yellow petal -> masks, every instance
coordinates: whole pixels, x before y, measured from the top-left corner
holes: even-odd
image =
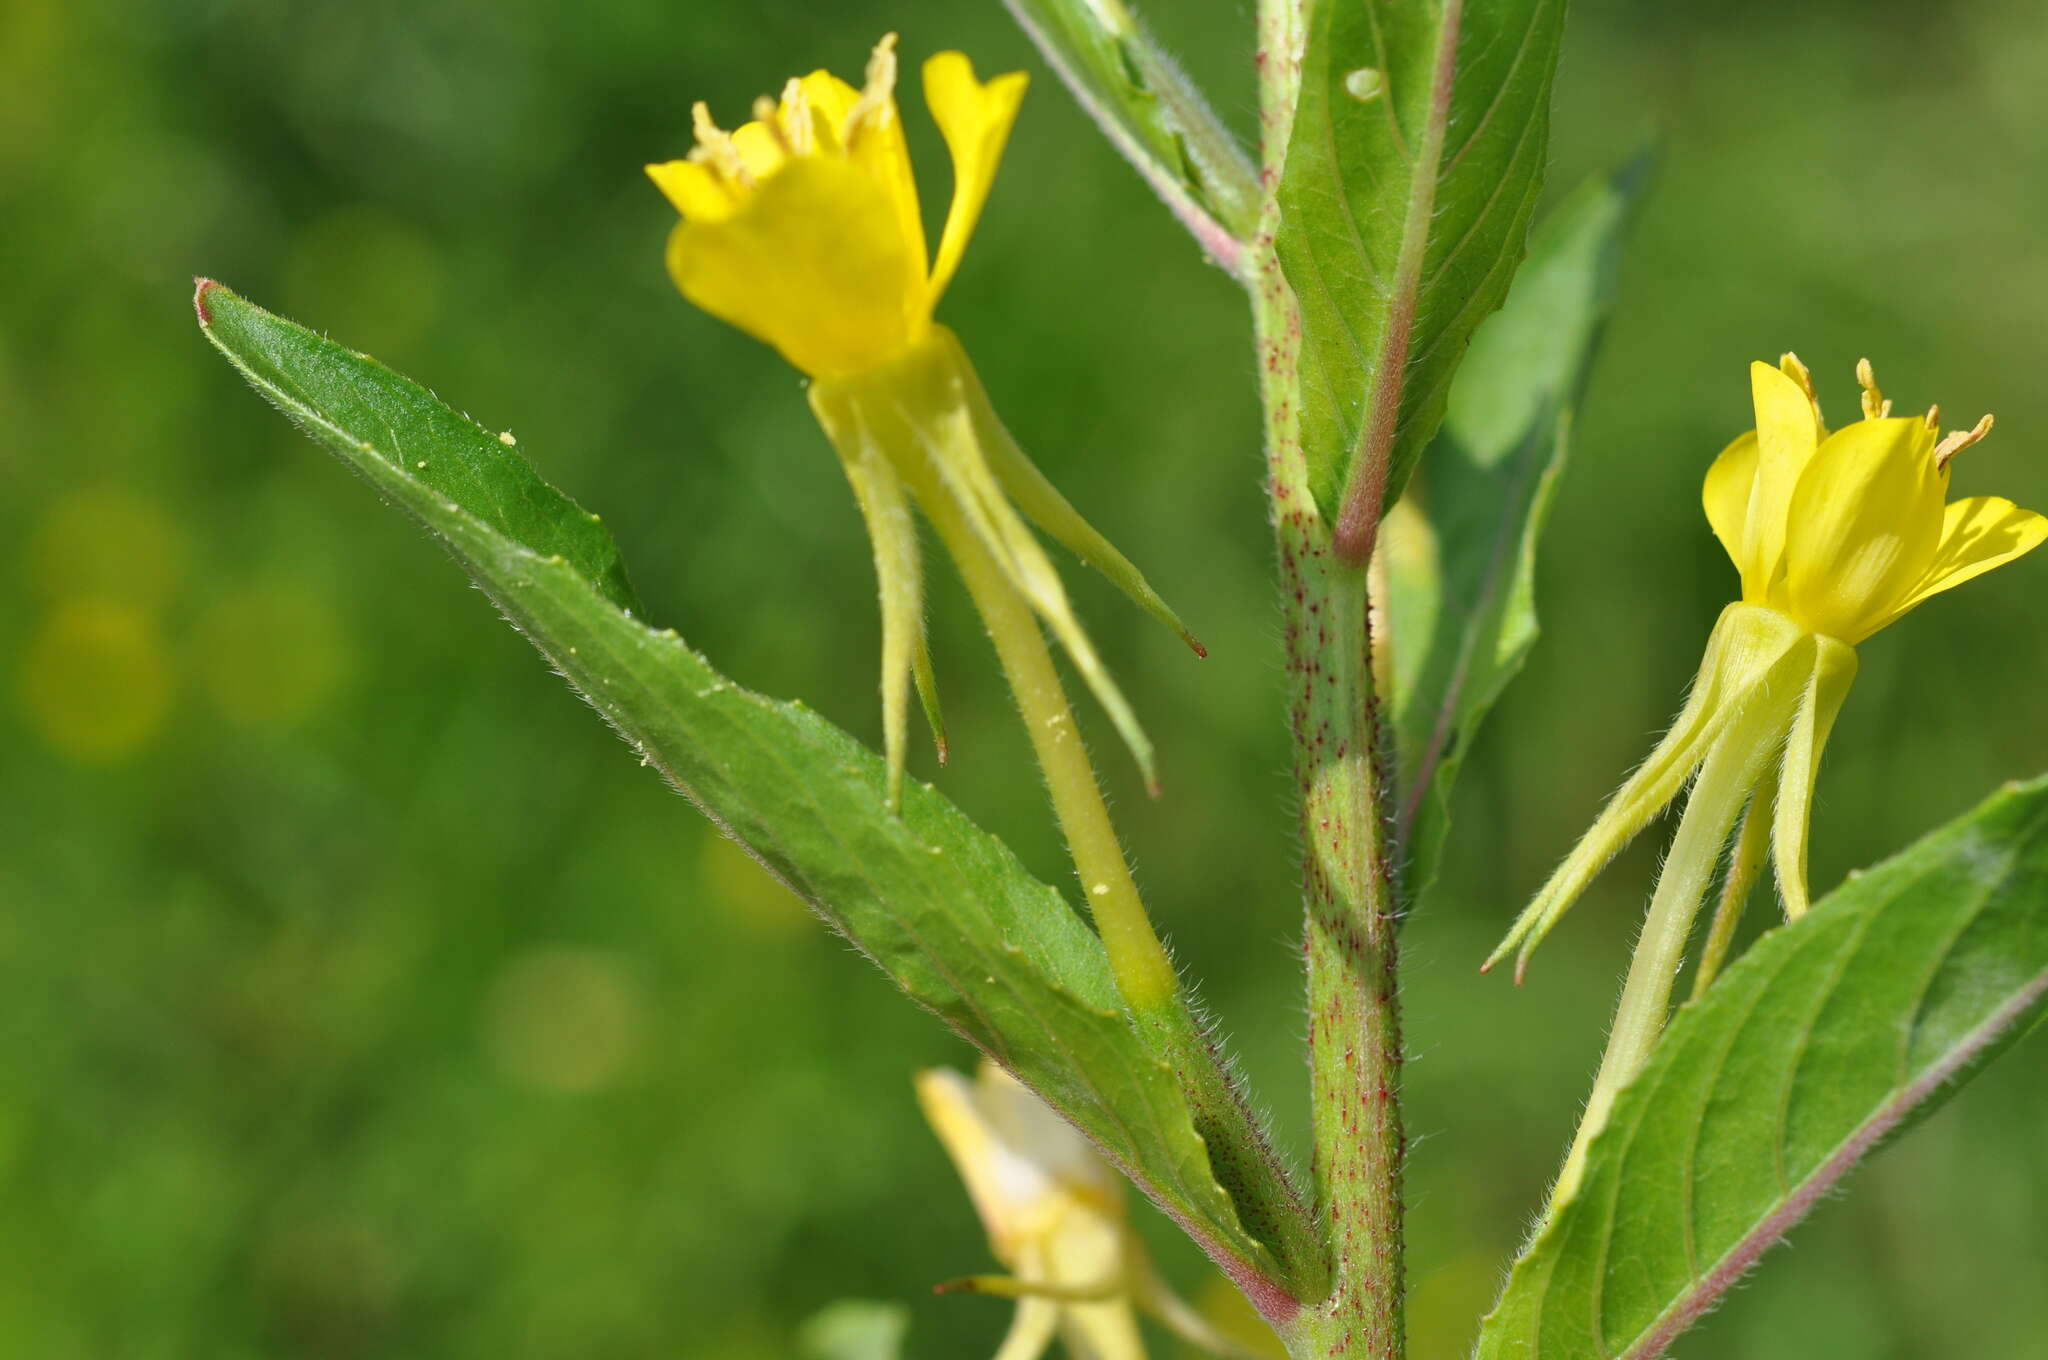
[[[1018,1163],[982,1116],[974,1084],[951,1069],[927,1069],[916,1074],[916,1094],[926,1119],[946,1149],[968,1191],[999,1260],[1013,1266],[1021,1236],[1015,1206],[1018,1199],[1045,1193],[1051,1182],[1028,1163]]]
[[[664,163],[646,165],[645,172],[683,217],[709,220],[730,216],[739,207],[739,199],[726,182],[709,167],[689,160],[675,160]]]
[[[860,99],[860,90],[821,68],[800,79],[797,83],[810,108],[814,122],[813,134],[816,139],[816,150],[821,154],[841,154],[845,148],[845,121]]]
[[[1887,623],[1929,598],[2029,552],[2048,538],[2048,517],[2019,507],[2004,497],[1982,496],[1961,499],[1945,506],[1940,544],[1927,574],[1917,588],[1899,604]]]
[[[1744,543],[1750,503],[1758,465],[1758,441],[1754,430],[1740,436],[1726,447],[1710,467],[1703,485],[1703,507],[1714,533],[1739,571],[1744,571]],[[1744,584],[1746,599],[1750,585],[1746,570]]]
[[[984,84],[976,79],[970,60],[960,52],[942,52],[929,59],[923,67],[925,97],[951,153],[954,173],[953,195],[931,276],[930,297],[934,306],[955,273],[987,197],[1028,82],[1025,72],[1009,73]]]
[[[1054,1178],[1062,1188],[1109,1215],[1121,1212],[1123,1183],[1082,1134],[1008,1072],[986,1060],[978,1067],[977,1092],[980,1108],[992,1131],[1009,1147]]]
[[[865,88],[840,118],[841,139],[848,157],[870,175],[887,196],[910,254],[923,269],[926,258],[926,246],[917,189],[893,89],[897,78],[893,33],[879,42],[869,62]]]
[[[1046,1353],[1054,1337],[1060,1313],[1059,1305],[1044,1299],[1027,1297],[1020,1302],[1009,1329],[993,1360],[1037,1360]]]
[[[1745,526],[1743,555],[1738,560],[1745,583],[1745,599],[1759,603],[1780,569],[1793,490],[1817,447],[1816,419],[1813,404],[1800,384],[1776,367],[1753,362],[1751,372],[1759,456]]]
[[[1094,1360],[1147,1360],[1136,1317],[1128,1303],[1120,1299],[1114,1302],[1070,1305],[1061,1311],[1060,1334],[1070,1354]]]
[[[1793,492],[1785,541],[1783,595],[1772,598],[1805,627],[1854,645],[1886,622],[1928,572],[1940,540],[1946,476],[1932,460],[1933,435],[1918,417],[1858,421],[1834,433],[1817,450]]]
[[[786,133],[780,128],[759,120],[754,120],[742,125],[731,134],[731,141],[748,173],[757,182],[764,180],[780,168],[789,157]]]
[[[746,197],[737,210],[722,218],[683,220],[669,239],[668,266],[677,286],[691,302],[774,346],[799,368],[816,377],[842,376],[873,366],[922,336],[927,324],[922,263],[910,254],[889,199],[869,175],[847,162],[811,156],[793,159]]]

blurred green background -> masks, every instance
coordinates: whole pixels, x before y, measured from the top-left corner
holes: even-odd
[[[850,498],[784,364],[675,297],[659,263],[671,214],[638,167],[684,150],[691,99],[736,118],[754,94],[821,63],[852,74],[877,33],[898,27],[913,58],[947,45],[1039,77],[979,236],[946,306],[1014,429],[1071,496],[1152,573],[1212,646],[1204,666],[1078,571],[1080,603],[1162,744],[1169,796],[1151,804],[1097,733],[1153,904],[1291,1139],[1304,1122],[1287,756],[1245,309],[1078,114],[992,1],[547,4],[537,0],[10,0],[0,11],[0,753],[0,1355],[32,1357],[788,1357],[796,1322],[841,1296],[907,1299],[917,1357],[989,1354],[1005,1305],[927,1295],[929,1282],[989,1265],[977,1224],[909,1095],[912,1068],[970,1057],[640,768],[422,537],[246,391],[193,328],[188,277],[203,272],[409,372],[520,445],[618,532],[650,608],[749,686],[804,698],[872,741],[875,632],[868,554]],[[1552,187],[1565,188],[1663,131],[1667,146],[1541,565],[1546,637],[1466,766],[1448,874],[1408,927],[1415,1355],[1461,1355],[1575,1117],[1656,848],[1650,837],[1604,877],[1519,990],[1472,967],[1673,709],[1734,578],[1697,510],[1705,462],[1747,419],[1744,363],[1796,346],[1843,411],[1865,352],[1900,402],[1999,414],[1999,433],[1960,464],[1957,487],[2048,503],[2046,10],[2029,2],[1632,5],[1582,0],[1561,71]],[[2048,1357],[2048,1042],[2037,1038],[1864,1172],[1681,1349],[1694,1358]],[[1824,773],[1813,860],[1820,887],[2048,762],[2046,557],[1977,582],[1872,641]],[[958,587],[940,578],[934,636],[956,740],[944,787],[1050,878],[1065,872],[1014,723]],[[1250,124],[1248,2],[1156,15],[1232,122]],[[1154,1230],[1175,1278],[1204,1293],[1202,1264]],[[927,121],[912,112],[929,195],[945,190]]]

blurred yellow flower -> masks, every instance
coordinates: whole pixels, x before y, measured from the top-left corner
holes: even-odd
[[[936,257],[928,263],[917,190],[894,95],[897,72],[894,34],[875,47],[861,90],[822,70],[788,81],[779,101],[759,99],[752,120],[729,134],[716,126],[703,102],[694,107],[696,145],[687,158],[648,166],[646,171],[683,217],[670,236],[667,260],[677,287],[694,304],[767,342],[812,377],[843,377],[872,367],[927,337],[936,303],[953,276],[982,210],[1029,78],[1019,71],[979,82],[967,57],[957,51],[937,54],[923,65],[924,96],[952,155],[955,187]]]
[[[87,596],[60,601],[26,642],[15,674],[14,697],[28,727],[58,754],[80,765],[112,764],[140,752],[160,734],[174,691],[173,663],[156,620],[149,612],[124,601]]]
[[[945,1288],[1015,1297],[1018,1312],[994,1360],[1036,1360],[1058,1336],[1074,1356],[1095,1360],[1145,1360],[1135,1308],[1143,1308],[1185,1340],[1219,1355],[1257,1355],[1221,1334],[1167,1287],[1127,1221],[1122,1181],[1081,1134],[1001,1068],[984,1061],[975,1081],[948,1069],[923,1070],[915,1078],[920,1104],[965,1182],[997,1258],[1015,1274],[1011,1277],[971,1276]]]

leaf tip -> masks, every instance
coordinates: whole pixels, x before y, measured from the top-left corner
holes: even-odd
[[[216,281],[202,275],[194,278],[195,289],[193,304],[196,316],[202,328],[210,327],[213,319],[208,303],[208,295],[210,290],[223,287]]]

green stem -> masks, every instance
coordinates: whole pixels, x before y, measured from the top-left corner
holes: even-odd
[[[1789,716],[1778,696],[1758,696],[1752,707],[1720,737],[1701,767],[1657,883],[1621,995],[1602,1062],[1573,1143],[1546,1210],[1553,1214],[1579,1187],[1589,1146],[1604,1126],[1618,1093],[1642,1070],[1668,1019],[1671,997],[1698,912],[1735,823],[1777,745]]]
[[[1293,1356],[1398,1358],[1403,1355],[1403,1128],[1398,1094],[1402,1057],[1397,988],[1396,907],[1382,835],[1388,785],[1374,695],[1367,570],[1339,558],[1334,532],[1310,492],[1300,433],[1300,312],[1273,248],[1279,213],[1274,198],[1297,96],[1304,26],[1304,0],[1263,0],[1259,34],[1266,207],[1254,245],[1254,320],[1259,344],[1271,504],[1280,561],[1287,669],[1294,682],[1291,721],[1303,843],[1312,1125],[1318,1213],[1335,1268],[1332,1293],[1283,1332]]]
[[[919,498],[959,572],[989,632],[1006,679],[1014,695],[1098,931],[1126,1001],[1141,1016],[1173,1008],[1179,987],[1174,968],[1150,921],[1103,798],[1095,772],[1036,616],[955,503],[932,479],[924,479]]]
[[[1179,989],[1177,976],[1145,910],[1036,616],[953,499],[927,467],[910,481],[984,620],[1022,716],[1118,984],[1141,1032],[1177,1071],[1219,1184],[1228,1192],[1247,1230],[1270,1250],[1277,1277],[1234,1276],[1270,1320],[1292,1316],[1303,1298],[1320,1298],[1325,1288],[1324,1256],[1311,1219],[1268,1137]]]

